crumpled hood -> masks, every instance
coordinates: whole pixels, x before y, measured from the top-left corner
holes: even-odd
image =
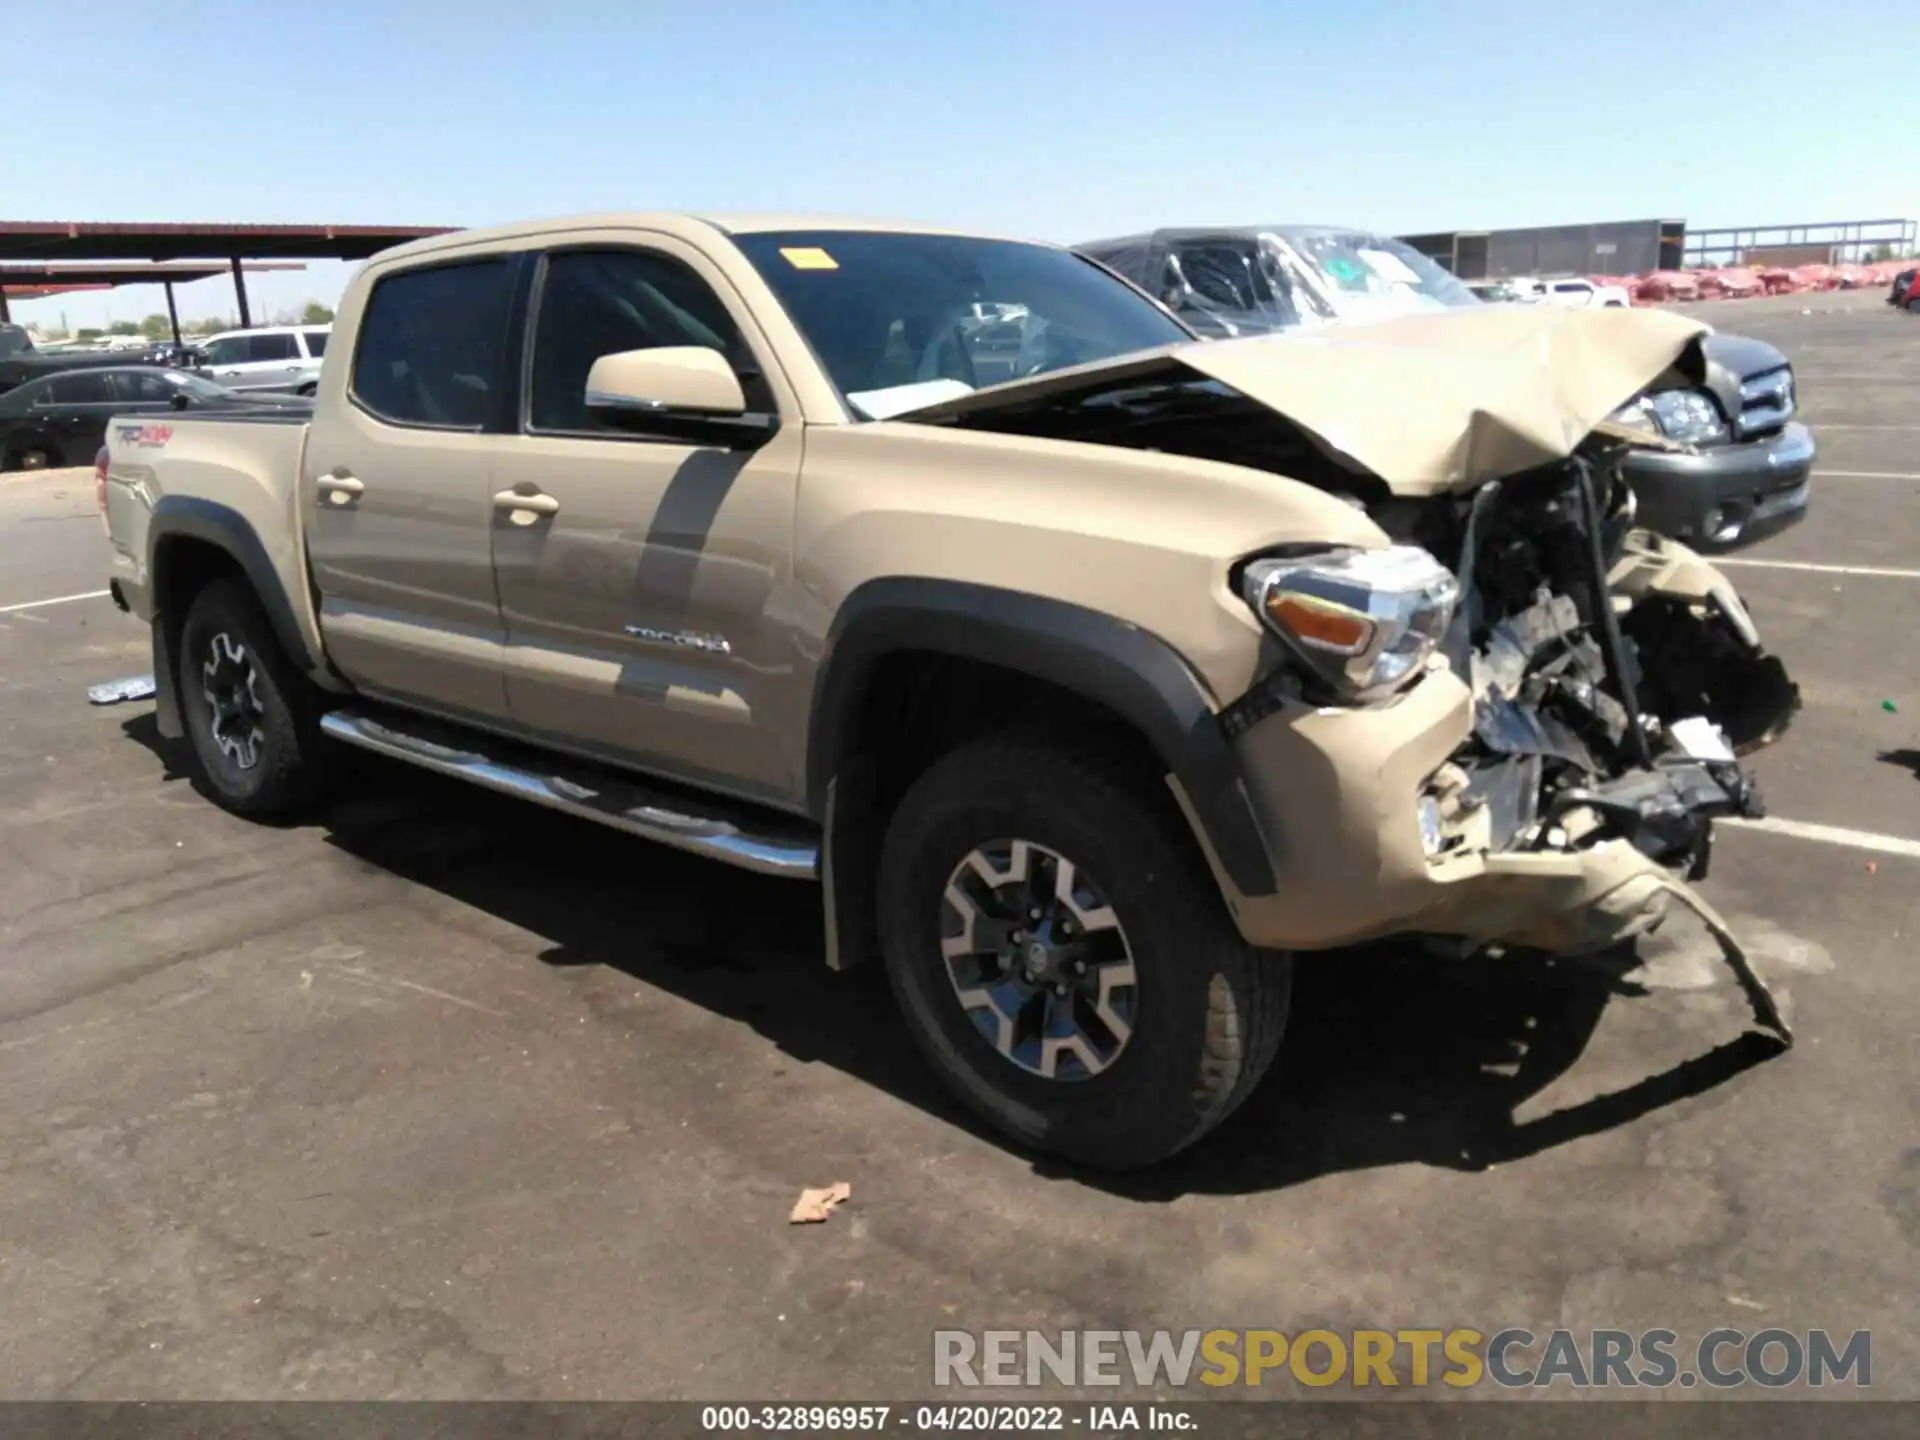
[[[1242,339],[1186,343],[991,387],[896,417],[925,423],[1022,406],[1099,384],[1211,378],[1271,408],[1305,431],[1336,461],[1382,479],[1396,494],[1427,495],[1455,491],[1564,459],[1620,406],[1655,384],[1697,383],[1701,373],[1698,342],[1708,327],[1671,312],[1614,308],[1585,310],[1490,305]]]

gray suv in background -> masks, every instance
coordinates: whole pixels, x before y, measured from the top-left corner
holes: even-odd
[[[330,326],[280,326],[222,333],[199,342],[197,372],[232,391],[275,391],[306,395],[315,393]]]
[[[1203,338],[1229,338],[1488,303],[1436,262],[1397,239],[1342,226],[1275,225],[1167,229],[1073,247],[1157,298]],[[1797,398],[1792,367],[1783,352],[1760,340],[1713,332],[1702,343],[1705,371],[1694,388],[1649,392],[1623,407],[1613,419],[1675,443],[1671,451],[1635,448],[1622,463],[1638,507],[1637,524],[1703,550],[1724,551],[1752,543],[1805,518],[1815,453],[1813,435],[1796,418]]]

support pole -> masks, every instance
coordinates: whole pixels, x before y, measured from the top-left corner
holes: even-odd
[[[231,269],[237,298],[239,327],[243,329],[251,328],[251,320],[240,258],[236,256],[231,258]]]
[[[183,346],[183,342],[177,308],[173,281],[164,282],[164,288],[173,341],[176,346]]]
[[[11,319],[8,301],[4,290],[0,290],[0,322],[7,322]]]

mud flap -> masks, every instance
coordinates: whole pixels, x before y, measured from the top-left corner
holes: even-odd
[[[1662,878],[1659,882],[1660,888],[1678,899],[1698,916],[1720,946],[1723,957],[1739,983],[1760,1026],[1774,1034],[1785,1048],[1793,1048],[1793,1036],[1773,996],[1751,965],[1744,950],[1725,921],[1711,905],[1684,883],[1670,878]]]
[[[177,633],[169,627],[161,613],[156,612],[150,625],[155,693],[155,715],[158,734],[164,739],[179,740],[186,736],[177,691],[177,675],[173,643]]]

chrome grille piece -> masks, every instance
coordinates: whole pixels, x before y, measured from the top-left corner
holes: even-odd
[[[1741,411],[1736,423],[1736,432],[1740,439],[1758,438],[1778,431],[1794,416],[1796,405],[1794,375],[1789,365],[1744,379],[1740,386]]]

